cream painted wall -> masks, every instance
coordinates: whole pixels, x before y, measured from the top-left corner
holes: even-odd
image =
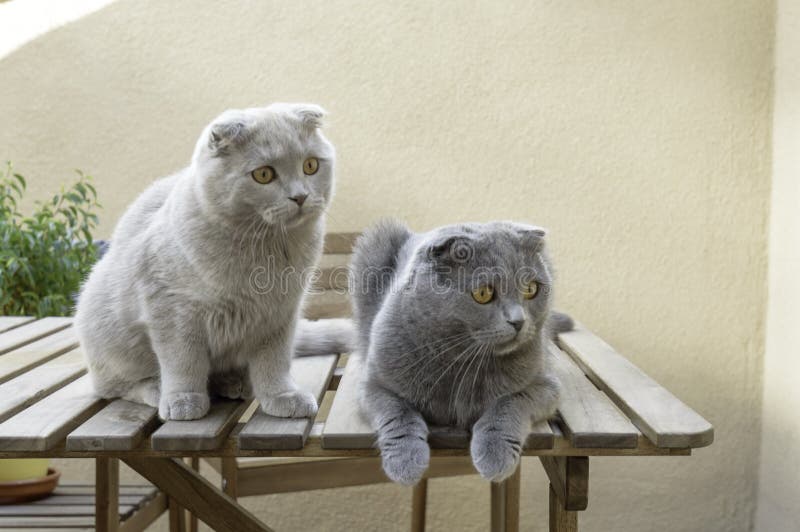
[[[553,2],[549,1],[376,3],[341,0],[314,3],[206,1],[174,3],[124,0],[42,37],[0,61],[0,157],[12,159],[30,179],[32,195],[43,197],[79,167],[96,176],[105,211],[101,232],[107,235],[124,208],[152,179],[185,165],[200,128],[221,109],[280,100],[321,102],[331,112],[329,135],[339,148],[339,186],[328,224],[333,230],[358,229],[385,215],[400,216],[419,229],[459,220],[509,218],[532,221],[551,228],[554,256],[560,271],[560,303],[715,424],[717,442],[689,458],[597,459],[592,461],[592,499],[581,519],[587,530],[747,531],[752,525],[755,503],[766,292],[766,241],[770,179],[771,81],[774,5],[767,0]],[[395,485],[254,499],[247,504],[278,529],[406,529],[408,491]],[[474,477],[456,481],[436,481],[432,487],[431,530],[484,530],[488,522],[488,486]],[[545,530],[545,481],[533,459],[525,467],[523,523],[526,530]]]
[[[769,297],[764,370],[764,387],[761,452],[756,530],[766,532],[800,529],[800,396],[798,381],[800,374],[800,328],[797,321],[800,316],[800,161],[800,14],[800,4],[794,0],[778,0],[777,8],[772,146],[772,186],[769,243]]]

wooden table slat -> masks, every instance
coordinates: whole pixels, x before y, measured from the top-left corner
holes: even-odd
[[[375,432],[362,412],[358,402],[358,393],[364,370],[364,363],[363,356],[356,354],[351,354],[349,358],[329,412],[322,432],[321,441],[322,447],[328,449],[344,449],[348,448],[357,449],[372,448],[375,440]]]
[[[145,437],[151,433],[158,423],[157,412],[156,408],[146,405],[119,399],[114,401],[77,428],[67,436],[66,450],[79,450],[116,451],[129,450],[138,446]]]
[[[332,290],[314,291],[307,295],[305,301],[303,316],[309,319],[320,319],[350,317],[352,313],[349,296],[347,292],[343,290]]]
[[[28,517],[51,516],[95,516],[95,504],[73,505],[58,506],[44,505],[16,504],[18,505],[0,505],[0,517]],[[129,504],[120,504],[120,517],[125,517],[135,510],[137,506]]]
[[[39,400],[81,376],[86,372],[83,354],[79,349],[74,349],[0,385],[0,422],[4,421]]]
[[[280,418],[268,415],[259,410],[250,419],[238,435],[239,447],[243,449],[301,449],[305,443],[307,437],[314,422],[314,418]],[[292,377],[300,388],[313,394],[320,404],[327,388],[338,359],[338,354],[295,358],[292,362],[291,372]]]
[[[633,448],[637,446],[639,431],[602,391],[598,390],[592,383],[567,355],[551,342],[548,342],[548,348],[553,356],[562,386],[561,399],[559,405],[559,411],[573,446],[579,448],[583,447],[598,448]]]
[[[88,374],[71,383],[0,424],[0,449],[12,451],[45,451],[59,444],[67,434],[102,407],[104,401],[94,396]]]
[[[33,368],[77,347],[78,341],[72,326],[7,352],[0,357],[0,383],[5,382],[18,376]]]
[[[153,433],[151,437],[152,448],[156,450],[181,451],[206,450],[217,448],[221,445],[251,402],[247,401],[216,399],[212,401],[210,412],[206,416],[200,419],[188,421],[181,421],[169,420]]]
[[[22,346],[59,331],[71,325],[71,318],[53,317],[47,317],[9,330],[0,335],[0,355]]]
[[[20,326],[31,322],[35,320],[35,317],[21,316],[0,316],[0,334]]]
[[[658,447],[673,448],[702,447],[712,443],[714,431],[710,423],[647,375],[601,339],[580,325],[576,325],[576,330],[559,335],[558,345],[567,352],[595,385],[607,394],[630,419],[636,427]]]

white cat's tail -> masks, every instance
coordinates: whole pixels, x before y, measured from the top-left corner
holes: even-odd
[[[355,332],[352,320],[348,319],[331,319],[309,320],[303,319],[298,322],[295,338],[294,356],[306,356],[337,353],[349,353],[355,348]]]

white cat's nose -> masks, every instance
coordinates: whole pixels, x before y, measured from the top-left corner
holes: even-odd
[[[288,199],[295,202],[301,207],[304,203],[308,196],[307,194],[299,194],[297,195],[292,196]]]

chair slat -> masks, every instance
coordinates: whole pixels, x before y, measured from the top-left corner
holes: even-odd
[[[329,449],[347,449],[372,448],[375,440],[375,432],[361,410],[358,400],[358,395],[364,372],[364,362],[362,356],[350,355],[345,370],[334,398],[321,437],[321,447]]]
[[[83,354],[79,349],[74,349],[49,361],[23,374],[0,385],[0,422],[4,421],[37,401],[81,376],[86,372]]]
[[[71,322],[71,318],[47,317],[9,330],[0,335],[0,354],[3,354],[70,326]]]
[[[572,445],[578,448],[636,448],[638,441],[639,431],[619,410],[607,396],[595,387],[592,383],[567,355],[550,341],[548,347],[556,365],[562,385],[562,390],[559,411]]]
[[[69,327],[55,333],[17,348],[0,356],[0,383],[5,382],[45,362],[78,346],[78,342],[73,328]]]
[[[604,391],[631,420],[636,427],[657,447],[672,448],[703,447],[712,443],[714,431],[710,423],[643,372],[601,339],[581,326],[576,326],[576,330],[559,335],[558,343],[572,358],[597,387]]]
[[[7,331],[33,321],[36,319],[34,317],[22,316],[0,316],[0,333],[3,333]]]
[[[259,410],[250,419],[238,435],[239,447],[243,449],[270,449],[274,450],[301,449],[304,445],[314,421],[314,418],[280,418],[268,415]],[[300,388],[313,394],[320,404],[327,388],[338,359],[338,355],[323,355],[317,356],[295,358],[292,362],[291,373],[294,380]]]
[[[324,253],[329,254],[348,254],[352,252],[353,246],[360,233],[354,232],[343,232],[341,233],[329,233],[325,235],[324,246]]]
[[[344,289],[333,290],[317,291],[307,294],[304,303],[304,317],[311,319],[337,318],[350,317],[352,313],[350,303],[349,295]]]
[[[316,275],[311,286],[316,290],[325,290],[332,289],[347,290],[349,283],[349,263],[352,255],[342,255],[323,255],[317,267]]]
[[[19,504],[16,505],[0,505],[0,517],[9,517],[13,516],[20,517],[59,516],[95,516],[95,504],[57,506],[41,505]],[[120,513],[122,517],[136,509],[136,506],[128,504],[120,504]]]
[[[113,451],[129,450],[137,447],[146,435],[150,434],[157,424],[157,409],[150,406],[119,399],[114,401],[77,428],[67,436],[66,446],[67,450],[76,451]]]
[[[63,437],[102,407],[104,401],[94,396],[88,374],[78,379],[0,424],[0,449],[12,451],[42,451],[50,449],[61,441]]]
[[[151,437],[152,446],[154,450],[176,451],[207,450],[219,448],[251,402],[249,401],[226,400],[214,400],[208,413],[204,418],[188,421],[166,421]]]

